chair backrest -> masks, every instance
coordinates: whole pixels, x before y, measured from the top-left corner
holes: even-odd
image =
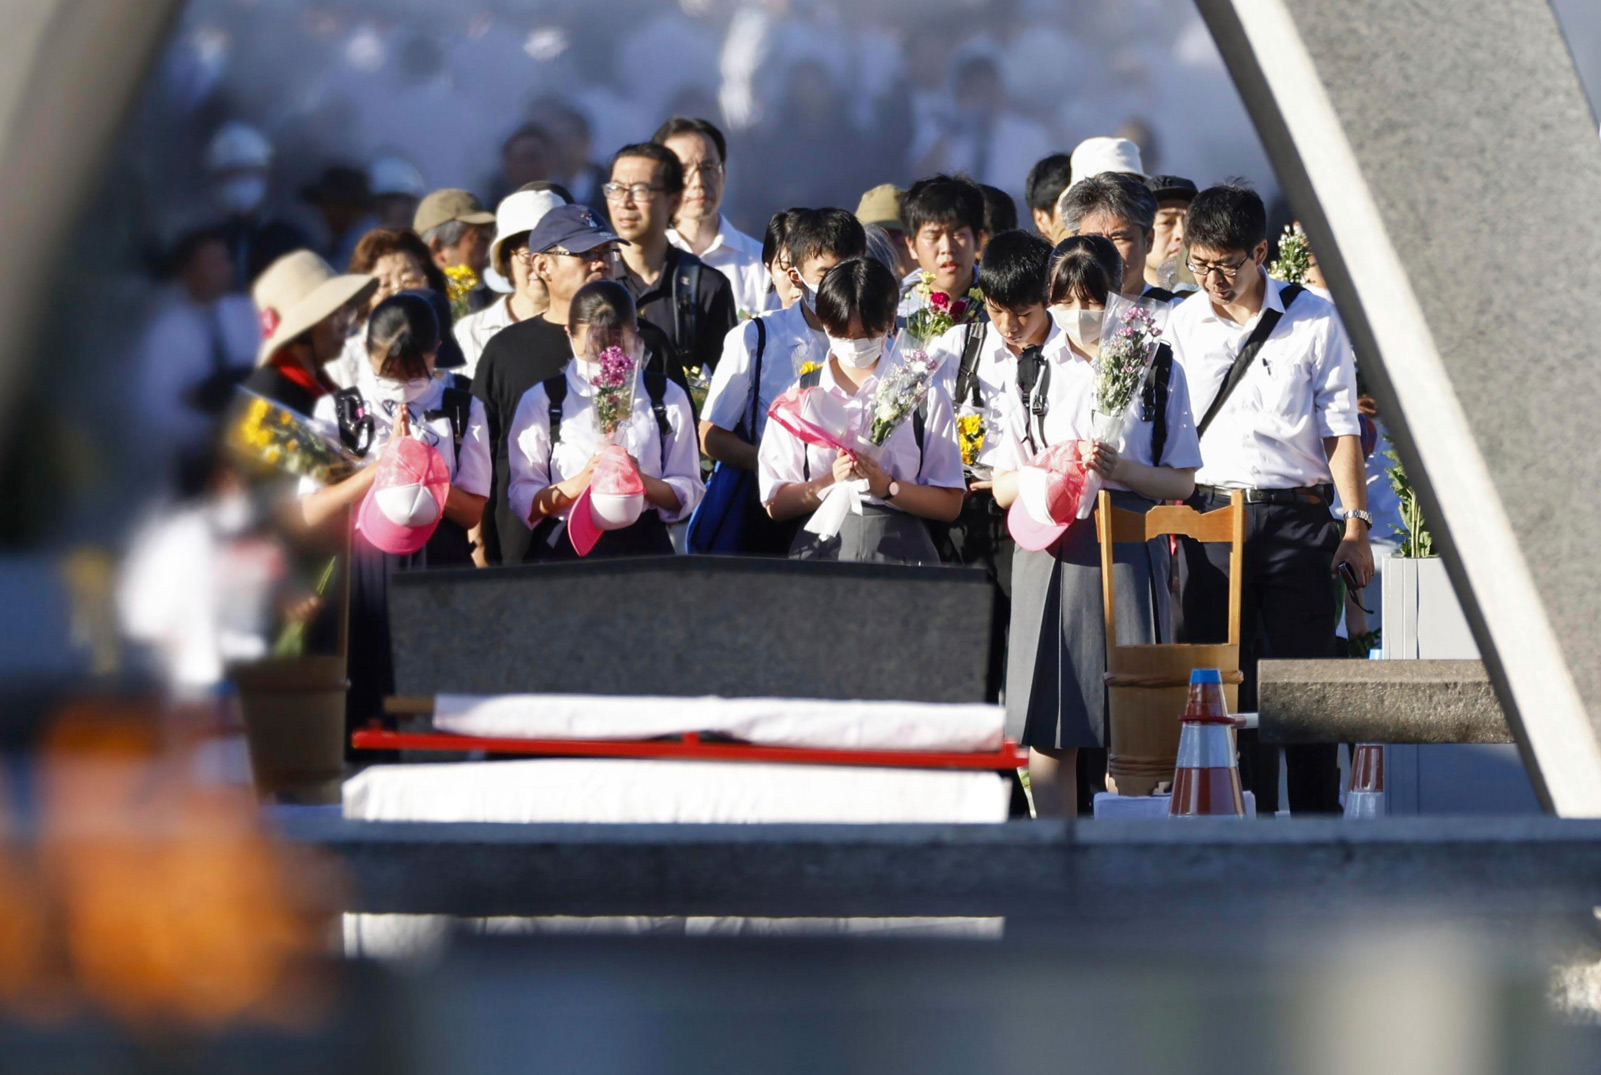
[[[1230,506],[1203,513],[1184,505],[1159,505],[1142,514],[1113,507],[1109,491],[1102,489],[1097,502],[1097,529],[1100,545],[1106,641],[1108,651],[1116,646],[1115,583],[1113,572],[1113,546],[1120,543],[1141,543],[1168,535],[1186,536],[1203,543],[1231,543],[1228,622],[1230,645],[1239,646],[1245,522],[1244,492],[1232,492]]]

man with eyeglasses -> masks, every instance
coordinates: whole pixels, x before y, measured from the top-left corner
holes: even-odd
[[[511,508],[506,494],[510,479],[507,452],[507,432],[521,398],[530,389],[559,374],[572,356],[566,329],[571,301],[578,290],[591,281],[610,278],[620,240],[587,206],[564,204],[546,210],[527,235],[524,257],[548,295],[548,304],[542,312],[504,327],[486,342],[473,379],[472,392],[485,406],[494,474],[491,507],[482,522],[485,556],[490,564],[519,564],[525,559],[531,531]],[[648,350],[659,356],[667,352],[667,341],[653,329],[641,324],[641,338]]]
[[[726,277],[732,287],[738,315],[742,320],[779,308],[762,260],[762,243],[732,226],[720,211],[726,189],[726,141],[721,131],[707,120],[676,115],[657,129],[652,141],[670,150],[682,164],[685,185],[683,197],[667,237],[673,247],[691,253]]]
[[[1262,267],[1268,250],[1265,208],[1255,191],[1226,184],[1202,191],[1193,200],[1184,219],[1189,265],[1202,290],[1173,308],[1166,333],[1186,376],[1203,454],[1192,505],[1206,511],[1226,506],[1233,489],[1245,490],[1247,518],[1242,595],[1241,710],[1255,710],[1257,659],[1333,657],[1338,610],[1336,582],[1343,567],[1356,588],[1369,583],[1373,569],[1352,345],[1332,305],[1316,294],[1269,278]],[[1191,644],[1226,641],[1229,547],[1184,541],[1180,565],[1184,629]],[[1339,812],[1336,745],[1285,747],[1291,813]],[[1278,750],[1257,745],[1255,732],[1239,734],[1241,776],[1255,793],[1261,816],[1272,817],[1278,802]],[[1331,515],[1335,488],[1345,509],[1343,524]]]
[[[603,188],[615,233],[625,241],[615,277],[633,293],[641,323],[651,323],[664,332],[672,347],[663,368],[668,377],[687,388],[686,370],[697,369],[709,376],[720,357],[724,338],[737,322],[733,291],[727,279],[693,255],[668,243],[668,229],[684,197],[684,172],[678,158],[669,149],[651,142],[625,146],[613,157],[609,180]]]

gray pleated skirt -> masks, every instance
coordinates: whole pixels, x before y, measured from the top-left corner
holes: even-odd
[[[1011,618],[1005,684],[1007,735],[1026,745],[1049,749],[1105,746],[1107,694],[1103,679],[1107,663],[1099,548],[1093,516],[1073,523],[1053,550],[1036,552],[1017,548],[1013,562]],[[1161,643],[1170,640],[1169,550],[1165,537],[1143,544],[1118,544],[1114,556],[1119,643],[1125,645]],[[1138,494],[1115,490],[1111,496],[1115,507],[1143,513],[1155,504]]]
[[[921,518],[892,508],[863,503],[861,515],[847,514],[838,534],[830,538],[822,538],[803,529],[799,531],[789,550],[789,558],[801,559],[918,564],[937,564],[941,562],[926,524]]]

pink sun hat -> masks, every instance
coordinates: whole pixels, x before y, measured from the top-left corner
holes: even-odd
[[[1042,451],[1021,468],[1018,475],[1019,494],[1007,514],[1008,530],[1020,547],[1030,551],[1043,551],[1055,544],[1076,519],[1086,480],[1079,442],[1074,441],[1050,447]]]
[[[359,509],[356,527],[375,548],[387,553],[409,555],[421,549],[431,538],[443,516],[450,485],[448,468],[439,453],[433,448],[410,436],[390,439],[377,464],[377,474]]]
[[[580,556],[588,556],[604,531],[626,528],[638,520],[644,508],[644,483],[626,450],[621,445],[610,445],[603,450],[588,485],[570,510],[567,522],[569,536],[573,546]]]

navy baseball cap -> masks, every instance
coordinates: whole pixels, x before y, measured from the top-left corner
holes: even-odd
[[[1186,178],[1173,175],[1156,175],[1148,178],[1145,184],[1158,201],[1191,201],[1198,193],[1196,183]]]
[[[607,243],[626,243],[606,227],[592,209],[582,204],[559,205],[545,214],[530,234],[528,245],[530,250],[536,253],[545,253],[558,248],[572,254],[581,254]]]

